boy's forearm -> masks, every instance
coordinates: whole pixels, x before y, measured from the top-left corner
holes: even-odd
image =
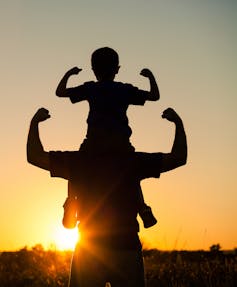
[[[68,97],[68,94],[66,93],[67,85],[68,80],[71,75],[68,71],[63,77],[59,83],[56,90],[56,95],[59,97]]]
[[[56,90],[56,95],[60,97],[70,97],[71,95],[69,91],[69,89],[67,89],[67,84],[69,77],[73,75],[76,75],[83,70],[77,67],[73,67],[73,68],[66,72],[65,74],[58,85],[57,89]]]

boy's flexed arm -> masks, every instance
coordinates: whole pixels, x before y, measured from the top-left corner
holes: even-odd
[[[83,69],[77,68],[79,67],[75,67],[66,72],[65,74],[59,83],[56,90],[56,95],[59,97],[70,97],[72,96],[70,88],[67,88],[67,82],[70,76],[75,75],[76,75]]]
[[[140,76],[141,75],[148,78],[150,82],[150,91],[147,100],[154,101],[159,100],[160,96],[159,90],[154,76],[152,72],[148,69],[144,69],[140,72]]]

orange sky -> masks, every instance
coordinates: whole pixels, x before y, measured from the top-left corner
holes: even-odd
[[[67,192],[67,184],[61,179],[52,179],[47,172],[33,167],[26,162],[25,148],[29,122],[36,109],[43,106],[49,109],[52,116],[50,120],[40,126],[42,141],[47,150],[77,150],[85,135],[88,107],[86,103],[72,105],[69,101],[57,98],[55,94],[56,85],[63,74],[70,68],[77,65],[83,69],[81,75],[71,80],[71,85],[94,79],[90,66],[90,56],[92,51],[99,47],[109,46],[117,50],[120,56],[121,68],[117,80],[131,83],[141,88],[148,88],[148,82],[138,74],[142,68],[147,67],[152,70],[160,87],[161,99],[155,103],[148,103],[143,107],[130,107],[128,114],[133,132],[132,141],[137,150],[152,152],[159,151],[166,152],[170,150],[174,134],[173,125],[161,119],[162,111],[169,106],[174,107],[183,118],[188,138],[189,150],[188,164],[184,167],[163,175],[158,179],[145,180],[142,185],[146,201],[152,208],[159,221],[156,226],[148,230],[141,229],[140,236],[147,246],[163,249],[208,249],[210,245],[218,243],[225,249],[237,248],[237,230],[236,226],[237,212],[236,148],[237,138],[236,92],[237,42],[236,30],[237,24],[237,3],[233,1],[173,1],[110,1],[102,0],[98,2],[91,1],[11,1],[0,4],[1,34],[1,131],[1,164],[0,239],[0,250],[11,250],[40,243],[48,247],[52,242],[60,245],[62,228],[61,219],[63,212],[62,206]]]

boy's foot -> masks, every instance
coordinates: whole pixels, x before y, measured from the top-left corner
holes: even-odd
[[[144,228],[148,228],[151,227],[157,223],[157,221],[152,212],[151,208],[148,206],[146,206],[146,208],[142,210],[143,211],[139,213],[140,217],[141,217],[143,222]]]
[[[62,222],[64,227],[68,229],[72,229],[76,227],[77,223],[77,200],[74,198],[70,198],[68,197],[65,202],[63,206],[64,208],[64,214]]]

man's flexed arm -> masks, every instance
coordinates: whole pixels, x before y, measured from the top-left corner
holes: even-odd
[[[49,153],[45,151],[42,145],[39,135],[39,123],[46,120],[51,117],[50,116],[48,111],[44,108],[40,108],[35,114],[32,119],[30,125],[27,142],[27,161],[31,164],[46,170],[49,170]]]
[[[172,148],[171,153],[165,154],[163,154],[162,164],[162,168],[161,172],[165,172],[186,164],[187,160],[187,144],[186,135],[183,124],[181,119],[178,115],[173,109],[169,108],[163,112],[162,118],[164,118],[174,123],[175,125],[175,136]]]

